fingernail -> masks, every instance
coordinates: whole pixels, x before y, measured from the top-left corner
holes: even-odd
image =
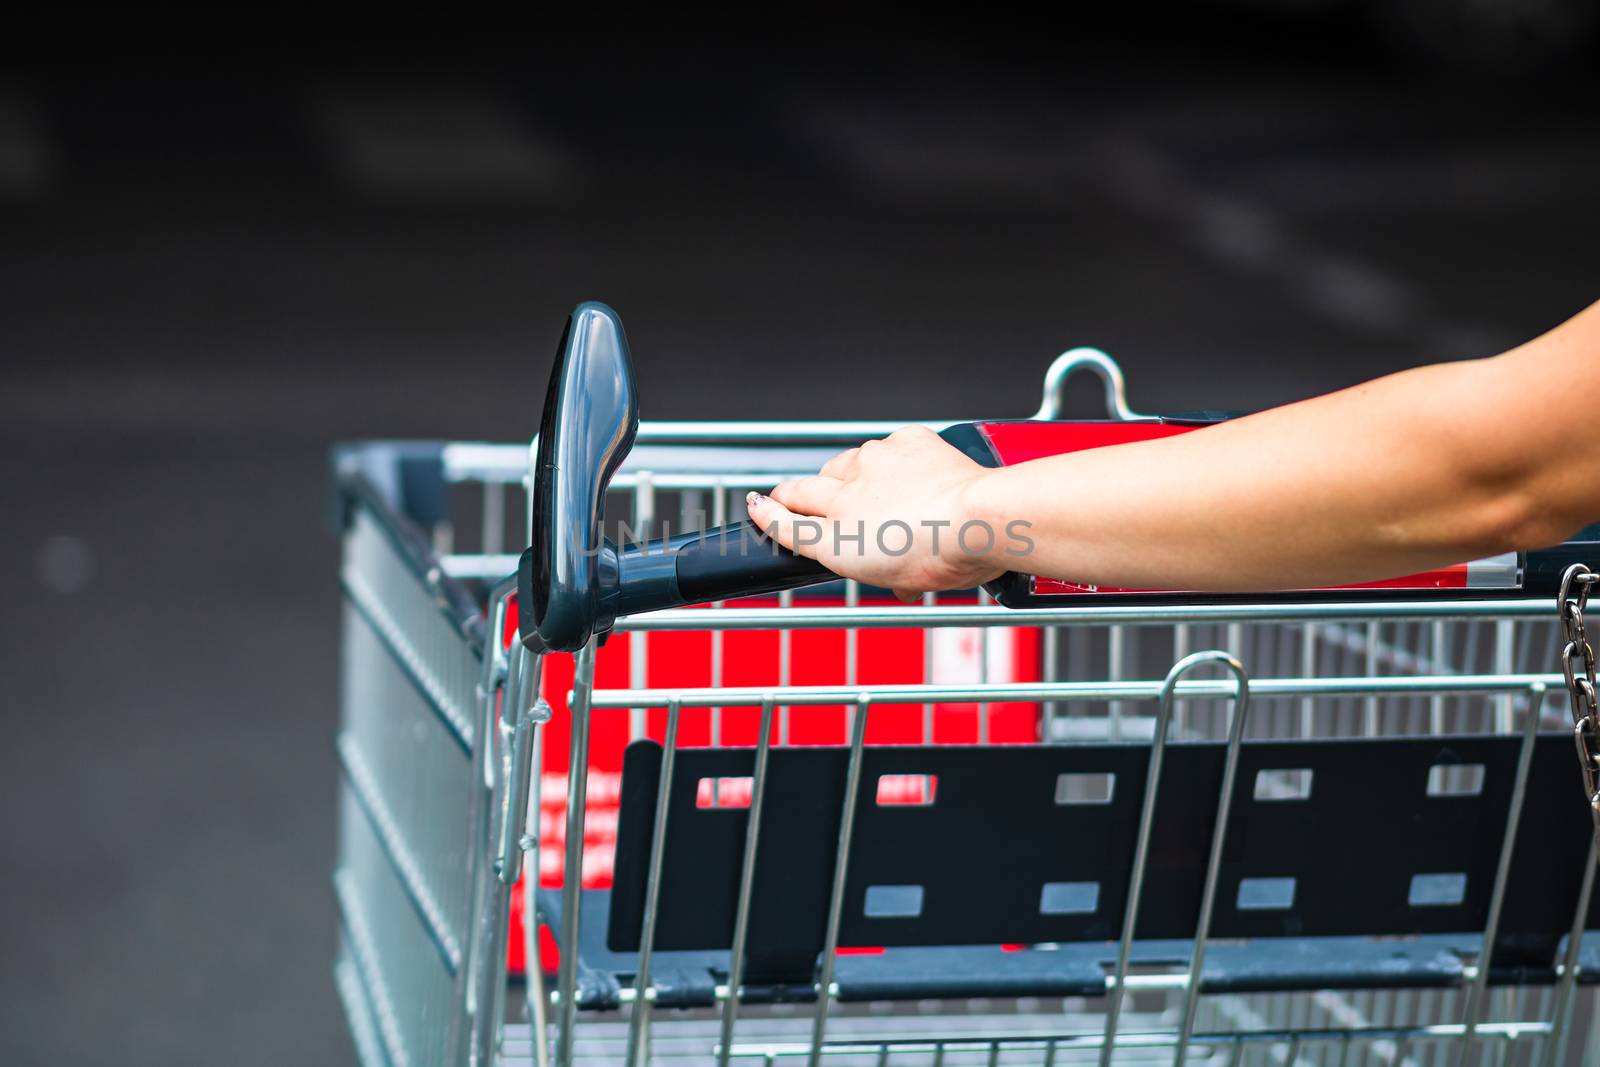
[[[746,497],[746,502],[747,508],[755,507],[761,503],[764,499],[763,495],[756,491],[750,491]]]

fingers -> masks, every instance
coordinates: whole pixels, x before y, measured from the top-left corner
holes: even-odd
[[[838,478],[820,475],[783,481],[771,491],[770,497],[792,512],[804,515],[826,515],[843,484]]]
[[[844,450],[827,461],[819,471],[819,475],[846,481],[855,476],[865,453],[891,446],[900,448],[924,446],[935,441],[950,447],[933,431],[924,425],[914,424],[900,428],[884,438],[869,439],[860,446]]]
[[[820,475],[846,481],[854,472],[860,455],[860,447],[854,447],[846,450],[836,455],[827,461],[819,471]]]
[[[811,559],[819,559],[819,549],[822,542],[819,520],[803,515],[797,515],[772,497],[752,492],[746,498],[747,509],[752,521],[767,536],[786,549]]]
[[[900,428],[889,435],[884,440],[889,443],[897,445],[924,445],[936,440],[945,443],[938,433],[923,424],[912,424]]]

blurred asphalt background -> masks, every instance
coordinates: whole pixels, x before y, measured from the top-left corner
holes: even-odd
[[[1398,34],[1315,4],[1202,5],[1175,19],[1145,12],[1067,30],[929,25],[870,35],[842,8],[807,16],[820,48],[754,47],[578,48],[522,53],[388,47],[212,50],[106,43],[62,59],[10,42],[0,72],[0,701],[0,1063],[322,1064],[352,1059],[330,979],[338,619],[334,539],[324,523],[325,453],[332,440],[372,435],[520,440],[532,433],[562,316],[580,298],[610,301],[628,323],[648,418],[973,417],[1031,412],[1045,365],[1066,346],[1094,343],[1121,360],[1140,410],[1261,407],[1425,361],[1485,355],[1540,331],[1600,296],[1600,158],[1594,46],[1489,48]],[[598,39],[564,27],[544,39]]]

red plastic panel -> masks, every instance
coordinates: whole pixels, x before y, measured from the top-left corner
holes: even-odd
[[[856,681],[862,684],[1025,682],[1040,679],[1040,631],[1030,628],[994,628],[985,640],[979,629],[904,629],[857,630]],[[541,691],[554,713],[543,729],[543,763],[540,784],[540,884],[559,888],[564,876],[567,777],[571,721],[568,703],[575,663],[569,655],[549,655],[544,658]],[[582,884],[589,889],[611,885],[620,794],[622,754],[630,739],[630,709],[600,709],[592,712]],[[638,635],[615,632],[597,653],[595,689],[645,688],[686,689],[712,686],[713,638],[711,632],[658,632],[647,635],[647,678],[631,680],[630,644]],[[720,686],[774,685],[780,678],[780,634],[775,631],[723,631]],[[793,630],[790,635],[790,685],[841,685],[847,681],[847,638],[844,630]],[[845,705],[790,708],[786,743],[794,745],[842,745],[848,742]],[[923,744],[924,706],[884,704],[872,707],[866,739],[870,745]],[[997,704],[988,709],[988,741],[1000,744],[1031,744],[1040,741],[1038,704]],[[931,742],[937,744],[973,744],[979,739],[979,707],[968,702],[933,705]],[[760,708],[721,708],[715,744],[754,747],[759,729]],[[713,745],[713,711],[705,707],[686,707],[680,712],[679,745],[689,747]],[[521,974],[525,966],[521,887],[514,895],[507,958],[511,972]],[[663,741],[667,709],[653,706],[645,711],[646,735]],[[541,966],[552,971],[558,960],[553,939],[540,930]],[[843,600],[801,596],[805,606],[841,606]],[[751,598],[738,606],[776,607],[777,598]],[[896,600],[863,598],[863,606],[894,605]],[[932,674],[923,668],[931,642]],[[514,601],[507,629],[515,625]]]
[[[1062,422],[1027,421],[978,424],[1002,465],[1012,465],[1035,459],[1089,449],[1168,437],[1203,428],[1205,424],[1189,424],[1154,422]]]

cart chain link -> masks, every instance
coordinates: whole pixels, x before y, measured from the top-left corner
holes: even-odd
[[[1591,591],[1600,580],[1600,575],[1580,563],[1569,567],[1563,575],[1558,594],[1558,613],[1566,642],[1562,654],[1562,668],[1571,703],[1576,748],[1583,776],[1584,786],[1597,834],[1600,834],[1600,687],[1596,678],[1596,655],[1585,629],[1585,612]]]

